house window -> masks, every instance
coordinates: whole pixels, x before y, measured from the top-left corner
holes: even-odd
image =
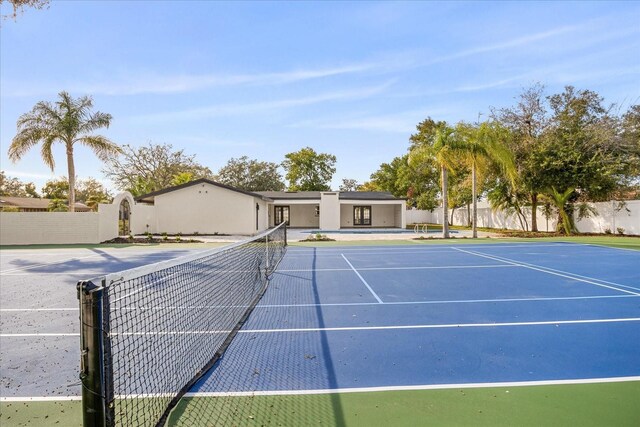
[[[285,222],[288,227],[290,224],[289,206],[274,206],[275,224],[273,225],[278,225],[283,222]]]
[[[320,212],[320,208],[319,206],[315,206],[314,215],[315,217],[319,217]]]
[[[354,206],[354,220],[353,224],[356,226],[361,225],[371,225],[371,206]]]

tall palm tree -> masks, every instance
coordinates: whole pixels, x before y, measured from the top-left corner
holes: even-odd
[[[51,146],[56,142],[61,142],[65,146],[67,159],[69,186],[69,212],[75,212],[75,183],[74,146],[77,142],[90,148],[100,160],[105,161],[113,155],[121,153],[121,148],[102,135],[90,135],[94,131],[103,127],[108,128],[113,117],[109,114],[100,112],[92,112],[93,102],[91,97],[87,96],[74,99],[65,91],[59,93],[59,100],[53,103],[43,101],[36,103],[31,112],[21,115],[17,122],[18,133],[13,139],[8,151],[8,156],[13,162],[17,162],[35,145],[42,143],[41,154],[43,161],[53,172],[55,165]]]
[[[443,238],[449,238],[448,209],[448,172],[455,170],[455,156],[457,144],[455,129],[449,126],[443,125],[437,129],[430,139],[430,144],[420,145],[412,149],[409,158],[409,162],[414,163],[421,163],[427,158],[435,159],[441,170],[441,188],[442,206],[443,228]]]
[[[471,168],[472,178],[472,200],[473,206],[472,229],[472,237],[477,239],[477,187],[478,175],[483,173],[492,161],[499,166],[505,176],[511,181],[515,180],[516,171],[513,156],[506,143],[509,133],[507,129],[495,122],[484,122],[476,126],[463,123],[459,123],[456,130],[459,137],[452,149],[466,158]]]

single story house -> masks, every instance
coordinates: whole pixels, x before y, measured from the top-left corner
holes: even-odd
[[[0,196],[0,210],[24,212],[47,212],[49,209],[49,205],[52,200],[43,198],[20,197],[4,196]],[[76,212],[88,212],[92,210],[89,207],[82,203],[77,202],[74,204]]]
[[[406,208],[406,200],[397,198],[387,192],[328,191],[298,191],[294,192],[284,191],[257,192],[273,201],[268,204],[270,226],[286,221],[290,227],[309,228],[324,230],[335,230],[351,228],[405,228],[406,224],[405,214]]]
[[[147,230],[154,233],[213,234],[254,234],[285,221],[292,227],[326,230],[337,230],[347,228],[404,228],[406,224],[405,214],[406,202],[385,192],[342,192],[338,191],[314,192],[280,192],[264,191],[248,192],[207,179],[200,179],[137,197],[132,207],[124,197],[122,202],[130,212],[121,213],[121,217],[131,218],[132,223],[145,224]]]

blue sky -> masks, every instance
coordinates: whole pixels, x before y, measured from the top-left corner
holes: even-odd
[[[345,177],[366,181],[380,164],[406,152],[408,140],[417,123],[427,117],[455,122],[486,117],[491,106],[511,106],[521,89],[539,81],[547,85],[548,93],[560,92],[565,84],[599,92],[609,102],[627,106],[640,101],[640,2],[500,2],[496,3],[434,2],[350,2],[236,3],[149,1],[54,1],[48,10],[28,10],[14,22],[5,20],[0,29],[0,166],[9,175],[41,185],[53,176],[67,174],[64,153],[60,147],[55,151],[57,163],[54,175],[41,162],[37,148],[14,165],[6,158],[18,117],[40,100],[54,100],[62,89],[76,96],[93,95],[96,109],[113,114],[112,126],[101,133],[120,144],[168,143],[195,156],[199,162],[216,171],[232,157],[244,156],[281,163],[285,154],[306,146],[338,156],[333,188]],[[102,163],[81,146],[75,150],[78,178],[94,177],[102,180]]]

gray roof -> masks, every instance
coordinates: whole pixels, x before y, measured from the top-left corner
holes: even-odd
[[[250,192],[216,182],[206,178],[202,178],[179,185],[167,188],[146,194],[139,196],[134,199],[137,201],[149,203],[153,201],[155,196],[167,193],[199,184],[205,183],[250,196],[269,201],[264,195],[259,192]]]
[[[320,200],[322,192],[318,191],[259,191],[257,193],[274,200]],[[346,200],[406,200],[404,199],[395,197],[389,192],[361,191],[352,191],[346,192],[337,191],[333,193],[339,193],[339,199]]]
[[[0,196],[0,206],[9,206],[26,209],[40,209],[47,210],[51,199],[39,198],[22,197],[4,196]],[[76,209],[86,210],[90,210],[90,208],[84,204],[77,201],[74,205]]]
[[[321,197],[321,192],[317,191],[258,191],[257,193],[274,200],[288,199],[303,200],[319,200]]]

